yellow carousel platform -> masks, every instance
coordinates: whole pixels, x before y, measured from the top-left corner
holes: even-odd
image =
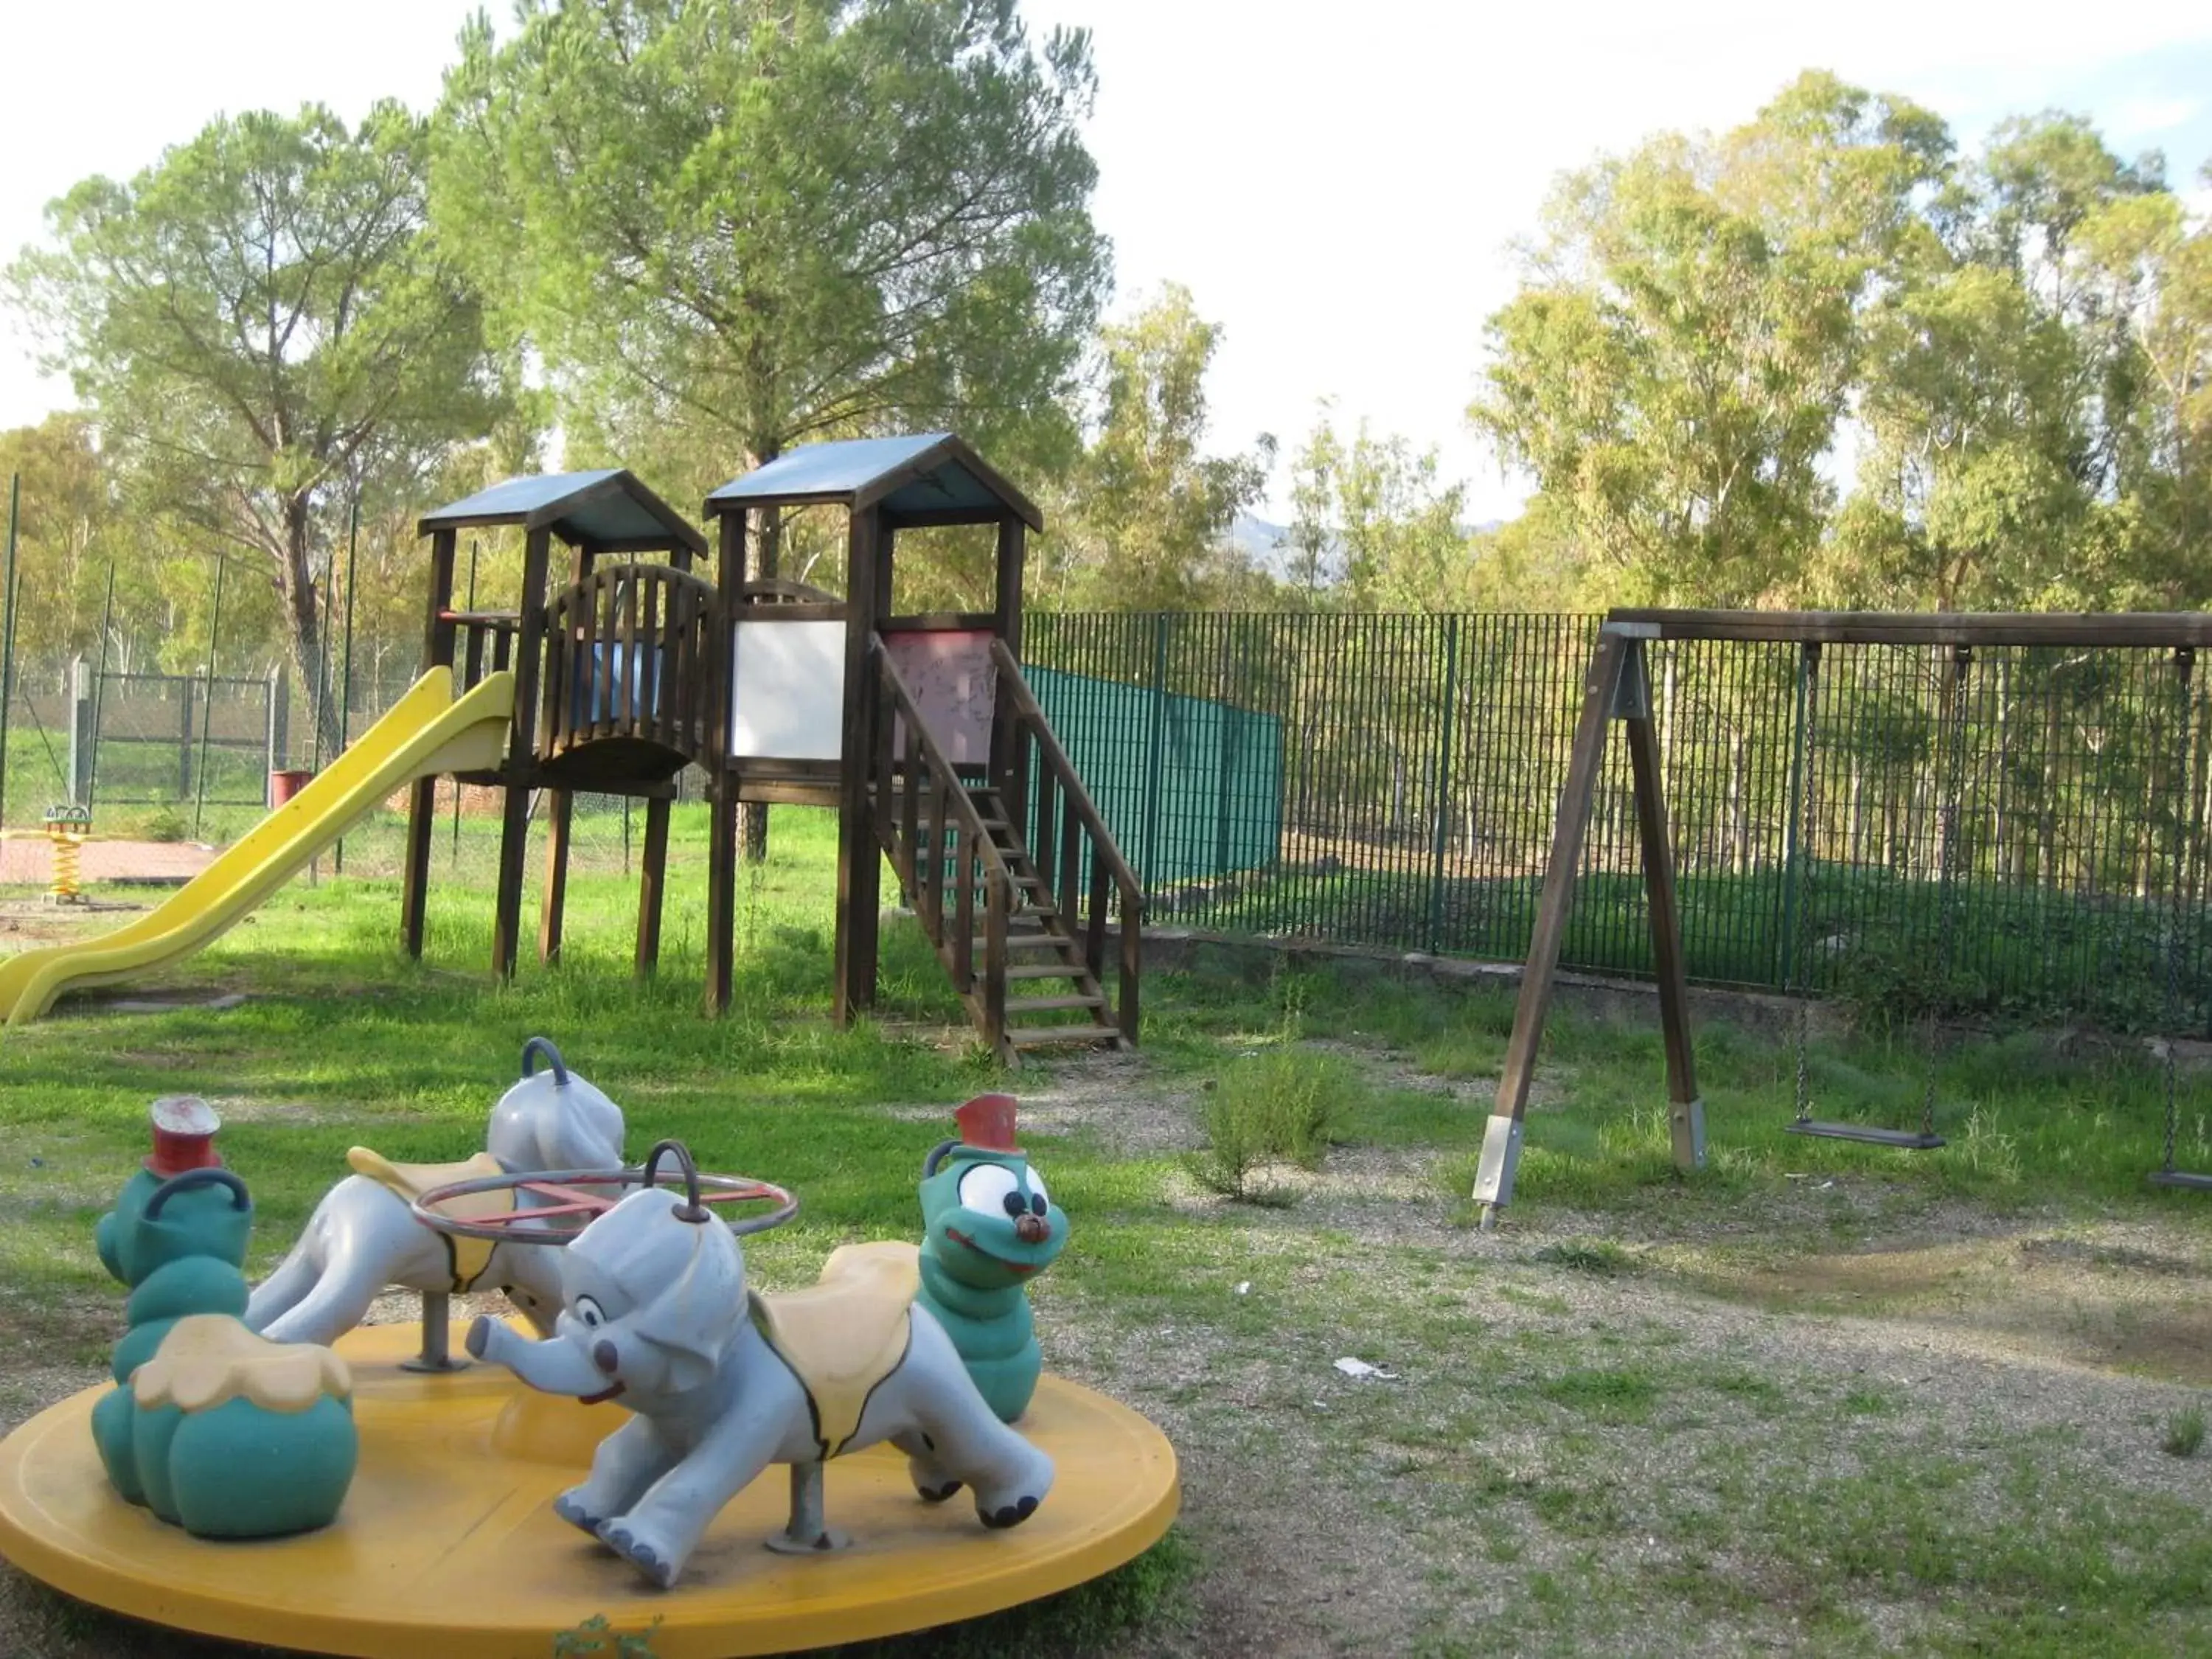
[[[414,1326],[360,1329],[337,1345],[353,1368],[361,1464],[337,1523],[320,1532],[283,1540],[229,1543],[198,1540],[117,1498],[105,1480],[88,1425],[98,1388],[55,1405],[0,1442],[0,1557],[72,1596],[153,1623],[245,1642],[368,1659],[545,1659],[556,1634],[602,1614],[614,1632],[647,1631],[659,1659],[732,1659],[875,1638],[975,1617],[1071,1587],[1134,1558],[1166,1532],[1180,1503],[1174,1449],[1146,1419],[1098,1394],[1048,1375],[1019,1427],[1056,1460],[1055,1486],[1034,1518],[1006,1532],[981,1528],[965,1494],[933,1506],[915,1496],[901,1455],[881,1447],[834,1462],[826,1471],[826,1515],[855,1540],[841,1553],[791,1557],[764,1547],[787,1518],[787,1472],[773,1466],[723,1511],[672,1591],[653,1589],[631,1566],[551,1513],[554,1495],[581,1479],[594,1445],[623,1420],[618,1407],[588,1407],[526,1391],[504,1370],[480,1364],[451,1376],[423,1376],[398,1369],[417,1345]]]

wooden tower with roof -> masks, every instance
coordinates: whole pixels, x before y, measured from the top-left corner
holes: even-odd
[[[635,963],[642,974],[657,963],[671,803],[682,767],[712,757],[713,714],[708,697],[718,660],[715,589],[690,568],[708,549],[701,532],[626,470],[602,470],[511,479],[422,517],[418,526],[433,546],[425,629],[425,666],[452,666],[458,696],[489,672],[512,667],[516,678],[513,727],[501,767],[456,780],[504,788],[493,948],[494,972],[510,976],[516,965],[527,830],[533,791],[546,791],[548,861],[541,902],[539,956],[551,961],[561,949],[573,792],[580,789],[641,797],[647,802]],[[520,590],[513,610],[456,611],[453,602],[458,535],[460,530],[519,526],[525,538]],[[403,885],[403,942],[410,957],[422,954],[436,780],[426,776],[412,786]],[[564,586],[549,596],[555,541],[568,550]]]
[[[1025,537],[1043,526],[1038,509],[956,435],[939,434],[821,443],[798,449],[712,492],[705,506],[720,538],[713,583],[690,571],[706,540],[626,471],[513,479],[423,518],[434,555],[425,637],[428,662],[453,666],[461,689],[495,667],[516,670],[515,726],[502,768],[461,780],[504,787],[494,969],[514,970],[531,792],[549,791],[549,843],[538,942],[544,959],[558,954],[572,790],[640,795],[648,801],[636,963],[647,973],[657,957],[671,799],[685,764],[704,769],[710,806],[707,1006],[726,1009],[733,982],[739,801],[830,805],[840,813],[834,1012],[841,1024],[875,1002],[882,862],[886,859],[976,1027],[1007,1061],[1045,1046],[1134,1042],[1138,1030],[1141,890],[1018,667]],[[900,531],[946,526],[991,526],[997,539],[993,608],[975,613],[892,614],[893,568]],[[748,573],[748,554],[769,514],[818,505],[843,507],[848,518],[845,595]],[[458,531],[517,525],[526,535],[522,590],[514,611],[457,611],[451,603]],[[420,955],[434,781],[414,786],[402,922],[407,949]],[[552,541],[572,550],[566,587],[548,594]]]

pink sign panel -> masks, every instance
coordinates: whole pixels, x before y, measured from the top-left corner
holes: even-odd
[[[885,647],[894,667],[916,699],[928,733],[951,763],[981,765],[988,762],[996,677],[991,657],[992,632],[979,630],[892,632],[885,636]],[[903,744],[902,720],[893,733],[894,744]]]

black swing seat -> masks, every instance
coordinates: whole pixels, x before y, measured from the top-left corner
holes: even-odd
[[[2201,1174],[2168,1170],[2154,1172],[2148,1178],[2151,1183],[2159,1186],[2203,1191],[2212,1191],[2212,1175]]]
[[[1945,1146],[1945,1138],[1935,1133],[1836,1122],[1799,1120],[1788,1125],[1789,1133],[1812,1137],[1858,1142],[1907,1150],[1934,1150]]]

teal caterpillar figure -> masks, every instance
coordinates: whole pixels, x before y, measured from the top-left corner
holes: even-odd
[[[96,1225],[95,1242],[103,1267],[131,1291],[125,1310],[130,1328],[112,1355],[113,1389],[95,1405],[91,1429],[108,1479],[120,1496],[199,1537],[264,1537],[328,1525],[349,1486],[358,1450],[345,1364],[327,1348],[267,1343],[242,1323],[249,1291],[240,1270],[252,1225],[252,1206],[244,1182],[221,1166],[211,1148],[216,1115],[197,1098],[167,1097],[155,1104],[155,1149]]]
[[[939,1146],[927,1156],[919,1190],[927,1233],[920,1249],[921,1301],[948,1332],[979,1391],[1003,1422],[1017,1420],[1030,1403],[1042,1365],[1025,1285],[1059,1256],[1066,1241],[1068,1223],[1014,1141],[1015,1101],[1005,1094],[987,1094],[969,1101],[955,1114],[962,1135]]]

